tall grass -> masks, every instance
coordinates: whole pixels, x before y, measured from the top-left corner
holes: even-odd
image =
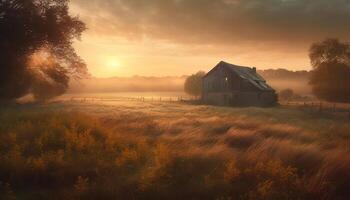
[[[350,173],[349,145],[350,125],[345,121],[311,116],[296,110],[247,108],[241,109],[221,108],[175,104],[140,104],[100,105],[75,105],[67,107],[56,105],[18,109],[4,109],[0,111],[0,196],[5,199],[189,199],[349,199]]]

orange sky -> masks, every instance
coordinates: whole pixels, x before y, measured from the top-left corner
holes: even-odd
[[[223,0],[120,0],[72,0],[71,11],[73,15],[78,15],[87,25],[89,29],[84,33],[81,41],[75,43],[75,47],[79,55],[85,60],[92,75],[98,77],[125,76],[141,75],[148,76],[159,76],[191,74],[199,70],[209,71],[216,63],[222,60],[241,65],[254,66],[260,69],[273,68],[285,68],[293,70],[310,70],[307,52],[311,43],[327,37],[336,37],[347,40],[349,31],[349,20],[345,19],[350,13],[350,3],[345,3],[341,0]]]

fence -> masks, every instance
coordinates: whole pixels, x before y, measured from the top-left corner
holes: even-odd
[[[334,116],[350,120],[350,104],[339,103],[319,102],[309,101],[311,102],[281,102],[279,103],[283,106],[292,107],[294,108],[303,110],[307,112],[319,114],[324,114],[335,117]]]
[[[350,104],[332,103],[325,102],[305,101],[283,101],[278,104],[286,107],[303,110],[307,112],[317,113],[330,114],[340,114],[344,116],[350,120]],[[168,102],[166,103],[173,102],[182,102],[199,100],[193,97],[183,96],[178,96],[164,97],[166,96],[150,97],[139,96],[137,97],[110,97],[112,98],[104,97],[74,97],[62,99],[61,100],[73,102],[85,103],[94,102],[111,102],[124,101],[145,102]]]
[[[75,102],[87,102],[110,101],[125,101],[148,102],[176,102],[193,101],[197,98],[186,96],[173,96],[169,97],[163,96],[158,96],[154,97],[150,96],[144,97],[146,96],[130,97],[96,97],[90,96],[92,97],[74,97],[61,99],[61,100]],[[281,101],[280,105],[309,111],[326,112],[350,112],[350,104],[332,103],[325,102],[307,101]]]
[[[295,107],[303,108],[318,111],[337,111],[350,110],[350,104],[331,103],[325,102],[280,102],[281,105]]]
[[[115,97],[111,98],[105,97],[74,97],[62,99],[62,100],[66,101],[75,102],[89,102],[108,101],[112,102],[115,101],[127,101],[146,102],[181,102],[186,101],[195,100],[195,98],[180,96],[176,96],[168,97],[164,96],[160,97],[148,97],[140,96],[138,97]]]

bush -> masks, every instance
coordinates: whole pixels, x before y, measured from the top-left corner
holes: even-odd
[[[224,174],[225,180],[231,184],[230,197],[233,199],[267,199],[271,200],[274,199],[278,200],[283,199],[304,199],[304,188],[302,180],[298,175],[296,169],[291,167],[285,166],[279,161],[269,161],[265,163],[258,163],[250,167],[245,166],[239,169],[232,161],[227,164],[226,172],[225,170]]]
[[[184,85],[184,91],[187,93],[196,97],[200,96],[202,93],[202,80],[205,75],[205,72],[201,72],[201,71],[186,78]]]

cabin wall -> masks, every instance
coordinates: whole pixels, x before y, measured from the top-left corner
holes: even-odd
[[[239,91],[235,92],[218,92],[208,93],[204,95],[202,99],[204,103],[212,105],[233,106],[270,106],[276,104],[277,99],[277,95],[273,92],[242,92]]]
[[[225,68],[219,67],[203,79],[203,92],[208,93],[213,93],[228,92],[234,90],[239,90],[240,88],[241,81],[239,77],[232,73],[228,70]]]
[[[231,71],[223,67],[217,67],[217,68],[205,77],[204,76],[203,83],[203,94],[212,93],[219,93],[237,91],[251,92],[255,92],[259,91],[257,88],[248,81],[231,72]]]
[[[232,89],[237,89],[238,91],[239,85],[239,80],[238,78],[233,76],[228,70],[224,68],[218,67],[218,68],[205,77],[203,81],[203,92],[206,93],[215,93],[228,92],[234,90]]]
[[[232,99],[232,104],[226,104],[229,105],[249,106],[268,106],[275,105],[277,100],[277,94],[276,96],[275,92],[265,91],[263,92],[243,92],[239,93],[237,98],[236,99]]]
[[[274,91],[261,91],[255,87],[252,83],[240,77],[236,74],[231,72],[229,69],[219,66],[208,74],[203,80],[203,88],[202,99],[204,103],[208,104],[217,105],[240,106],[267,106],[272,105],[276,103],[277,97]]]

